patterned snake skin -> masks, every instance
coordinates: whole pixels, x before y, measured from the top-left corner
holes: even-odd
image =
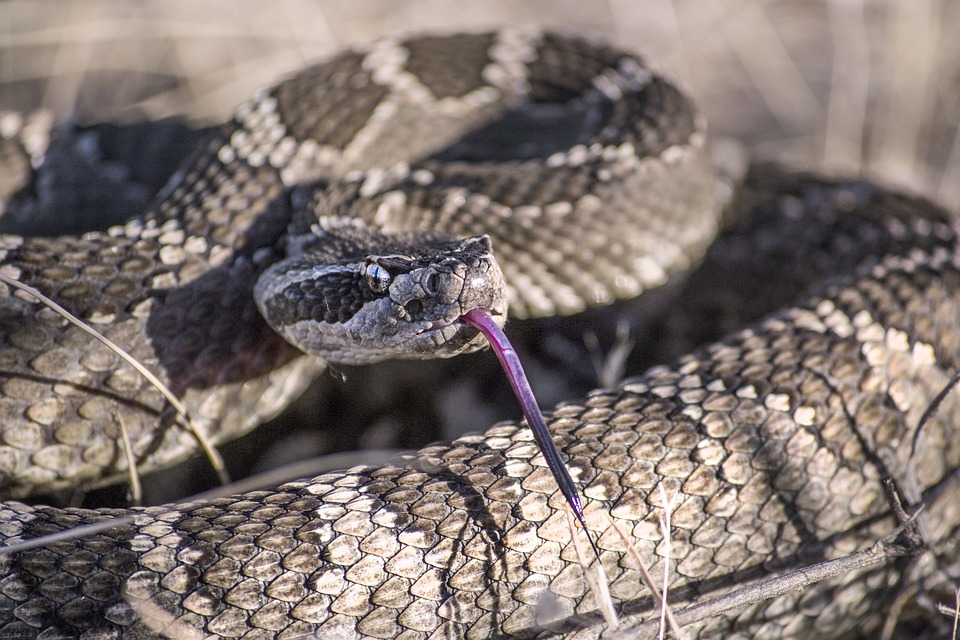
[[[293,183],[344,176],[345,207],[375,218],[399,192],[414,209],[442,211],[431,223],[461,233],[490,232],[510,284],[511,313],[522,316],[567,313],[632,295],[694,262],[714,233],[728,191],[704,158],[702,125],[683,96],[632,56],[565,37],[494,34],[379,43],[305,71],[241,108],[173,182],[146,221],[70,240],[0,236],[0,267],[52,295],[145,361],[181,394],[213,440],[230,437],[284,404],[323,363],[297,355],[260,320],[249,294],[257,273],[280,253],[291,199],[281,195]],[[616,520],[656,576],[670,563],[670,601],[676,610],[773,575],[868,548],[897,526],[881,481],[891,479],[908,510],[925,505],[918,522],[926,550],[689,624],[686,637],[787,637],[877,635],[894,603],[917,617],[940,615],[922,609],[958,579],[960,502],[956,499],[960,449],[950,417],[957,408],[954,393],[919,430],[921,416],[960,366],[960,252],[957,221],[930,203],[859,183],[827,183],[803,176],[780,175],[774,196],[756,175],[739,198],[747,211],[736,231],[750,240],[711,249],[721,268],[762,256],[789,280],[781,288],[786,301],[809,286],[807,297],[710,347],[549,413],[551,428],[586,496],[586,517],[599,546],[612,597],[628,624],[657,618],[656,607],[609,519]],[[502,425],[378,468],[361,467],[211,503],[128,510],[64,510],[6,502],[0,509],[0,538],[9,543],[131,513],[136,520],[92,536],[0,556],[0,638],[231,637],[255,638],[600,637],[605,628],[574,551],[561,497],[526,428]],[[7,496],[115,476],[125,468],[116,427],[122,421],[144,466],[160,466],[183,456],[195,443],[173,427],[157,393],[49,312],[4,290],[0,303],[0,468]],[[569,127],[570,112],[505,99],[484,113],[493,85],[503,94],[571,104],[583,130]],[[520,161],[497,157],[504,147],[485,127],[492,120],[530,136],[509,149]],[[674,499],[669,559],[661,530],[661,484]],[[479,158],[511,168],[495,183],[463,161]],[[350,174],[405,158],[419,160],[410,172]],[[533,116],[571,133],[569,141],[542,140]],[[449,140],[422,132],[438,113],[449,114]],[[420,197],[414,186],[439,177],[454,189]],[[545,235],[576,219],[586,224],[568,240]],[[326,200],[328,191],[311,188],[302,201]],[[403,126],[415,132],[410,141],[390,137]],[[319,85],[332,91],[321,103],[310,92]],[[623,231],[623,238],[596,235],[607,227]],[[626,217],[644,230],[631,240]],[[655,248],[661,262],[634,253]]]

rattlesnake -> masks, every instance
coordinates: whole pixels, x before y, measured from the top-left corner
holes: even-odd
[[[261,320],[252,295],[258,277],[278,260],[320,241],[361,233],[439,230],[460,237],[488,234],[503,271],[511,316],[567,314],[635,295],[699,261],[732,191],[709,161],[703,121],[680,91],[635,55],[561,35],[506,32],[379,41],[304,70],[241,106],[170,182],[146,217],[102,233],[47,239],[0,236],[0,268],[51,295],[151,366],[181,396],[212,440],[230,437],[286,402],[324,362],[301,356]],[[910,506],[929,498],[920,528],[934,555],[855,573],[692,625],[702,636],[839,634],[876,629],[901,577],[909,596],[955,570],[960,513],[945,488],[960,462],[946,408],[917,433],[920,416],[956,370],[960,265],[954,219],[931,204],[860,183],[832,183],[786,173],[778,177],[778,196],[757,202],[756,253],[790,256],[801,236],[812,241],[801,284],[819,279],[810,298],[681,361],[553,410],[551,426],[581,484],[613,599],[630,620],[647,617],[652,603],[608,518],[625,525],[641,555],[659,571],[664,560],[658,483],[675,494],[670,581],[675,607],[781,571],[867,547],[894,526],[880,481],[890,477]],[[178,638],[190,629],[225,637],[480,637],[563,633],[593,638],[604,629],[575,555],[561,500],[525,429],[508,424],[381,468],[359,468],[209,504],[137,511],[136,521],[84,539],[1,556],[2,634],[100,637],[156,631]],[[164,465],[192,448],[152,388],[41,306],[5,289],[0,304],[4,482],[9,496],[117,475],[124,465],[115,433],[122,422],[144,467]],[[108,515],[10,504],[0,508],[0,530],[6,540],[30,538]],[[323,322],[347,324],[389,286],[399,262],[373,259],[353,271],[365,294],[345,293],[347,311],[325,308]],[[798,234],[774,243],[766,233],[777,227]],[[453,351],[481,344],[470,333]]]

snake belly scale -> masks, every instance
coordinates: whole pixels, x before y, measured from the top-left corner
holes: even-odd
[[[504,293],[483,299],[520,317],[565,314],[635,295],[696,262],[715,233],[731,190],[707,160],[703,124],[687,98],[635,56],[572,37],[507,31],[488,34],[383,40],[306,69],[243,104],[176,175],[144,218],[102,233],[52,238],[0,237],[0,269],[43,290],[147,363],[183,397],[213,440],[225,439],[281,406],[324,361],[303,356],[278,335],[304,345],[330,344],[316,333],[285,330],[308,317],[331,326],[362,317],[399,279],[423,267],[416,247],[464,252],[446,272],[460,290],[470,280],[463,263],[483,264],[491,245],[506,283]],[[586,510],[616,600],[628,619],[649,616],[651,601],[607,518],[622,522],[655,570],[662,568],[658,482],[676,493],[671,588],[676,602],[696,601],[769,573],[865,548],[894,525],[879,481],[892,477],[910,501],[941,500],[922,523],[931,552],[920,561],[869,569],[696,624],[689,631],[702,637],[840,635],[882,623],[877,611],[899,593],[933,585],[956,568],[960,512],[945,490],[960,461],[953,425],[938,415],[918,433],[919,417],[957,369],[960,268],[956,220],[933,205],[859,184],[831,184],[794,176],[769,217],[786,225],[807,210],[816,229],[845,229],[870,247],[844,274],[817,284],[809,299],[677,362],[553,410],[550,427],[585,488]],[[337,473],[212,503],[132,510],[135,522],[86,539],[0,556],[0,634],[11,637],[181,637],[191,630],[217,637],[599,637],[604,628],[575,556],[560,497],[525,428],[508,425],[411,455],[404,463]],[[131,431],[138,459],[148,468],[182,457],[194,444],[172,427],[158,394],[35,303],[4,289],[0,301],[0,471],[7,496],[101,480],[123,471],[116,423]],[[0,535],[11,542],[121,513],[7,504],[0,507]],[[344,305],[306,314],[286,305],[312,293],[301,274],[281,281],[316,252],[345,261],[348,278],[322,267],[344,292]],[[422,297],[392,302],[448,355],[480,346],[476,335],[462,328],[435,314]],[[319,354],[329,360],[357,361],[384,357],[341,346]],[[444,289],[427,272],[404,281],[409,292]],[[364,344],[372,336],[363,322],[345,333]],[[371,250],[357,248],[360,236],[383,240]]]

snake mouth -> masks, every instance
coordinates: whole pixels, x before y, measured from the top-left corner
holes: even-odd
[[[476,331],[474,327],[465,320],[465,316],[473,309],[471,309],[452,320],[442,319],[434,320],[420,332],[424,334],[444,329],[451,326],[455,326],[459,329],[467,328]],[[506,314],[498,310],[484,309],[502,328],[506,321]]]
[[[496,323],[502,328],[506,322],[506,314],[503,312],[498,310],[481,307],[477,307],[477,308],[469,310],[456,318],[452,323],[465,328],[473,329],[476,333],[481,333],[474,325],[465,318],[471,312],[478,310],[482,311],[491,316]]]
[[[478,310],[483,312],[487,315],[502,329],[506,322],[507,318],[506,313],[501,311],[482,307],[469,310],[457,318],[454,322],[457,326],[458,334],[464,338],[466,343],[473,349],[479,349],[486,345],[487,341],[482,331],[473,323],[467,320],[468,314]]]
[[[483,348],[487,343],[478,329],[465,320],[465,315],[471,311],[469,309],[462,314],[451,319],[446,318],[435,320],[424,326],[417,334],[416,340],[432,344],[431,350],[435,356],[444,357],[475,351]],[[485,309],[498,325],[502,326],[506,320],[506,314],[501,311]]]
[[[471,338],[471,340],[482,333],[475,324],[467,319],[468,315],[476,311],[480,311],[491,317],[496,324],[502,329],[507,321],[507,314],[501,311],[484,307],[476,307],[466,311],[452,322],[462,331],[467,331]]]

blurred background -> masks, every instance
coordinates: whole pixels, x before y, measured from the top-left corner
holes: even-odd
[[[945,0],[508,0],[460,3],[443,0],[274,0],[42,0],[0,1],[0,110],[26,111],[41,107],[82,124],[185,116],[198,125],[221,121],[254,90],[340,48],[385,34],[485,29],[507,25],[538,25],[605,39],[641,52],[678,78],[706,113],[714,134],[742,140],[755,157],[847,177],[863,177],[930,197],[957,211],[960,204],[960,2]],[[486,352],[425,368],[421,363],[399,363],[363,369],[338,369],[323,377],[288,416],[261,433],[224,448],[234,476],[300,457],[365,447],[408,448],[489,426],[494,420],[519,414],[492,356]],[[552,369],[566,371],[558,383],[545,377],[529,347],[519,346],[544,407],[609,381],[601,371],[618,360],[636,336],[597,341],[583,324],[550,343],[538,325],[532,330]],[[158,503],[210,485],[213,477],[201,461],[146,486],[146,503]],[[124,488],[115,496],[88,495],[88,504],[125,503]],[[339,459],[330,466],[342,466],[368,458]],[[523,339],[522,323],[513,335]]]
[[[352,43],[395,32],[474,30],[513,24],[546,26],[604,38],[642,52],[681,79],[706,112],[715,132],[745,141],[755,154],[800,166],[883,180],[888,184],[922,192],[955,209],[960,205],[960,3],[943,0],[498,0],[457,4],[443,0],[279,0],[267,3],[250,0],[6,0],[0,4],[0,109],[26,110],[44,105],[61,117],[74,114],[79,121],[186,115],[206,122],[222,119],[253,90],[310,61]]]

